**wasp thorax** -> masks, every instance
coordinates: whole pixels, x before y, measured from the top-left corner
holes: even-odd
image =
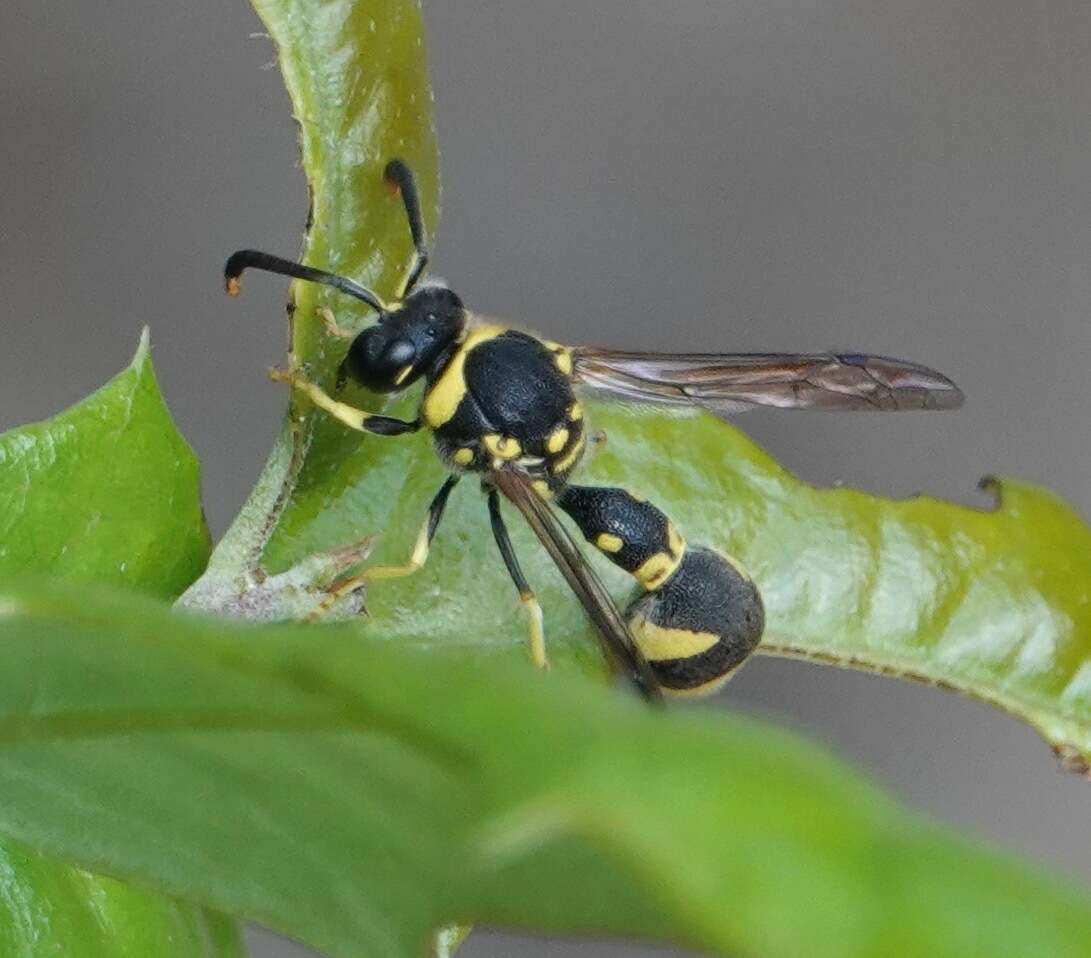
[[[417,289],[398,309],[385,314],[379,322],[363,331],[353,342],[342,366],[342,373],[370,391],[382,393],[394,392],[408,387],[435,364],[460,337],[466,322],[465,310],[459,297],[446,287],[428,286]]]

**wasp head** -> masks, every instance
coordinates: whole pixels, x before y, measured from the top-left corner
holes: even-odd
[[[431,368],[461,336],[466,324],[466,312],[461,300],[452,290],[438,284],[418,287],[399,307],[383,314],[376,324],[367,328],[354,339],[339,372],[339,382],[350,378],[368,390],[379,393],[391,393],[407,388]]]

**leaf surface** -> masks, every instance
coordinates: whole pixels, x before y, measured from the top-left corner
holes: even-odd
[[[89,397],[45,422],[15,428],[0,435],[0,577],[46,571],[79,581],[141,590],[165,598],[175,597],[199,574],[208,558],[210,542],[201,507],[199,467],[192,450],[176,428],[158,389],[145,333],[130,366]]]
[[[688,541],[715,546],[739,557],[753,575],[767,604],[767,632],[758,653],[811,659],[950,687],[999,706],[1033,724],[1073,770],[1085,771],[1091,747],[1091,529],[1063,500],[1046,490],[1014,479],[990,480],[979,509],[923,496],[898,501],[847,489],[818,489],[792,476],[738,430],[706,417],[680,418],[595,406],[589,417],[609,438],[580,478],[587,483],[631,487],[666,510]],[[455,492],[425,569],[409,579],[379,583],[366,599],[370,616],[358,625],[366,635],[419,645],[460,646],[482,653],[526,658],[523,625],[515,594],[491,539],[483,500],[471,479]],[[353,486],[360,505],[350,539],[379,528],[385,532],[373,562],[404,562],[442,472],[426,441],[367,439],[361,445],[375,448],[375,467]],[[543,603],[550,656],[561,668],[574,661],[593,671],[601,664],[596,641],[571,593],[514,511],[508,524],[528,577]],[[621,603],[634,592],[631,580],[586,546],[584,551]],[[313,525],[314,547],[327,541]]]
[[[597,420],[611,438],[592,471],[597,482],[622,483],[631,475],[655,501],[664,502],[685,535],[739,555],[757,581],[767,606],[767,630],[761,651],[865,669],[952,688],[993,703],[1030,722],[1072,768],[1086,771],[1091,745],[1091,530],[1071,507],[1050,491],[1012,479],[988,480],[980,509],[923,496],[897,501],[846,488],[817,489],[790,474],[740,432],[710,419],[635,418],[604,409]]]
[[[301,261],[351,278],[388,298],[396,294],[408,271],[413,247],[401,200],[386,187],[381,174],[392,157],[404,159],[417,177],[427,238],[433,241],[439,213],[438,159],[432,122],[432,93],[427,77],[420,8],[416,0],[252,0],[272,37],[297,120],[311,206]],[[202,591],[221,595],[223,583],[243,581],[260,556],[272,568],[282,568],[319,549],[343,544],[357,526],[355,481],[367,467],[370,452],[361,449],[358,438],[320,415],[306,400],[293,395],[284,427],[253,495],[218,549]],[[361,303],[319,285],[293,282],[289,295],[291,352],[312,378],[330,389],[348,343],[328,336],[315,310],[330,307],[342,328],[359,329],[374,320],[374,313]],[[382,400],[351,387],[342,398],[362,408],[379,409]],[[276,281],[260,274],[246,277],[246,282]]]
[[[0,828],[28,842],[263,922],[341,958],[414,955],[443,923],[478,921],[511,927],[658,937],[716,954],[848,958],[888,954],[891,941],[904,956],[1084,956],[1091,941],[1091,898],[1013,861],[921,823],[839,761],[757,723],[718,715],[656,714],[577,675],[543,677],[515,663],[467,661],[466,656],[363,639],[349,626],[330,626],[316,643],[314,629],[295,626],[243,626],[182,616],[129,596],[114,599],[27,588],[0,594]]]

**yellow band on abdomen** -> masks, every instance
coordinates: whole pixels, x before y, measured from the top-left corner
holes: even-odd
[[[706,652],[720,641],[720,637],[712,633],[660,626],[653,623],[641,614],[630,623],[631,631],[644,657],[650,662],[675,659],[689,658]]]

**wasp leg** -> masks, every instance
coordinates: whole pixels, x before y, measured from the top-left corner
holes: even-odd
[[[328,591],[328,596],[307,616],[308,622],[320,618],[341,599],[371,582],[378,580],[404,577],[412,574],[422,568],[428,557],[430,546],[443,515],[450,494],[461,478],[460,474],[452,474],[446,480],[434,497],[429,507],[428,514],[420,529],[410,558],[405,564],[398,566],[376,566],[365,569],[358,574],[333,585]]]
[[[317,385],[307,380],[294,370],[271,369],[269,375],[273,381],[286,382],[309,397],[314,404],[349,427],[362,432],[388,436],[400,435],[417,431],[421,428],[420,420],[408,421],[367,412],[336,400],[331,397]]]
[[[321,306],[316,309],[316,313],[321,320],[328,335],[335,338],[350,340],[355,338],[356,333],[339,326],[332,310],[327,306]]]
[[[501,514],[498,492],[493,488],[488,494],[488,506],[493,534],[506,567],[518,591],[520,601],[527,613],[529,628],[529,650],[534,666],[540,669],[548,669],[549,665],[545,649],[543,615],[540,605],[523,574]]]
[[[680,695],[708,694],[718,688],[755,648],[763,631],[764,613],[760,593],[739,562],[708,547],[688,547],[666,515],[655,506],[620,488],[569,486],[557,497],[557,503],[576,523],[587,540],[615,564],[633,576],[645,591],[625,611],[631,632],[665,692]]]

